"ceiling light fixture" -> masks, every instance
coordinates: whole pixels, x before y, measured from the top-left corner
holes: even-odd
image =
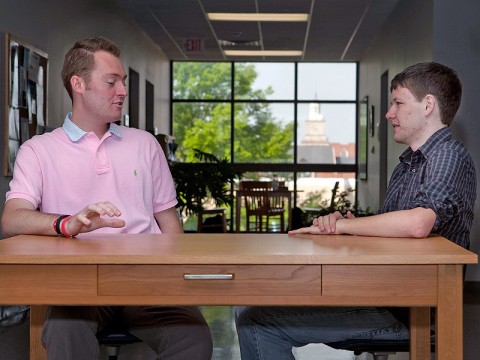
[[[248,40],[244,41],[234,40],[227,40],[220,39],[219,38],[218,43],[220,46],[240,46],[238,45],[245,46],[259,46],[261,45],[260,41],[256,40]]]
[[[209,20],[216,21],[256,21],[289,22],[304,22],[308,21],[308,13],[207,13]]]
[[[224,50],[225,56],[302,56],[304,51],[296,50]]]

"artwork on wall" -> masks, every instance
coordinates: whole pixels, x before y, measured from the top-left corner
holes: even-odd
[[[128,99],[129,109],[128,107],[129,122],[128,127],[139,128],[139,117],[140,113],[139,108],[140,107],[139,100],[139,90],[140,84],[139,77],[140,79],[139,73],[131,68],[129,68],[129,73],[128,77],[129,81],[128,88],[129,92],[128,93]]]
[[[369,128],[369,103],[368,96],[365,96],[360,102],[358,107],[359,111],[359,125],[358,144],[357,142],[358,150],[358,176],[360,180],[367,180],[368,149],[368,139],[370,131]]]
[[[5,52],[2,56],[1,67],[5,69],[5,77],[4,121],[5,125],[4,170],[4,175],[10,177],[13,173],[13,168],[17,152],[21,144],[35,135],[45,132],[47,128],[47,90],[48,68],[48,55],[44,52],[25,42],[7,33],[2,35],[2,48]]]
[[[145,130],[153,134],[156,134],[156,130],[154,122],[154,85],[146,79],[145,84],[145,100],[146,98],[145,105]]]
[[[370,107],[368,113],[368,126],[370,137],[374,137],[375,135],[375,127],[374,120],[375,122],[374,109],[374,105],[370,105]]]

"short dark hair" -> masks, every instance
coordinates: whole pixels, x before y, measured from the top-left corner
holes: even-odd
[[[407,88],[415,97],[419,101],[423,99],[427,94],[431,94],[437,99],[439,107],[441,122],[449,127],[453,121],[454,117],[460,106],[462,93],[462,85],[455,71],[447,66],[433,62],[423,62],[411,66],[407,68],[392,79],[390,90],[391,92],[399,86]]]
[[[120,55],[120,48],[112,41],[103,37],[94,37],[78,41],[66,54],[61,75],[64,85],[71,99],[73,99],[72,94],[72,90],[70,82],[72,76],[76,75],[82,77],[88,82],[90,78],[90,74],[94,66],[94,59],[93,54],[98,51],[105,51],[112,54],[118,58]]]

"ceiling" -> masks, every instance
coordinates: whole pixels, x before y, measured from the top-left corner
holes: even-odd
[[[170,60],[286,61],[359,61],[362,57],[363,53],[380,29],[399,0],[115,0],[118,4],[162,49]],[[309,13],[308,22],[262,22],[208,21],[207,12],[257,13]],[[234,57],[225,55],[225,49],[246,50],[302,50],[304,55],[291,57]]]

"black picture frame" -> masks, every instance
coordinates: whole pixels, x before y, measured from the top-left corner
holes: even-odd
[[[134,128],[139,128],[139,118],[140,110],[139,112],[140,104],[140,76],[138,72],[131,68],[129,68],[129,73],[128,77],[129,81],[128,90],[128,115],[129,117],[128,126]]]
[[[370,105],[370,107],[368,113],[368,126],[370,138],[375,136],[375,126],[374,105]]]
[[[4,126],[4,176],[12,176],[16,156],[20,145],[35,135],[44,133],[48,127],[47,99],[48,89],[48,54],[26,42],[9,33],[1,33],[0,40],[0,68],[2,69],[0,77],[0,83],[5,85],[5,98],[0,101],[0,109],[3,109]]]
[[[368,96],[364,96],[359,103],[358,110],[358,130],[359,128],[357,146],[358,151],[357,160],[357,170],[359,180],[368,180],[368,139],[370,131],[369,126],[370,112]]]

